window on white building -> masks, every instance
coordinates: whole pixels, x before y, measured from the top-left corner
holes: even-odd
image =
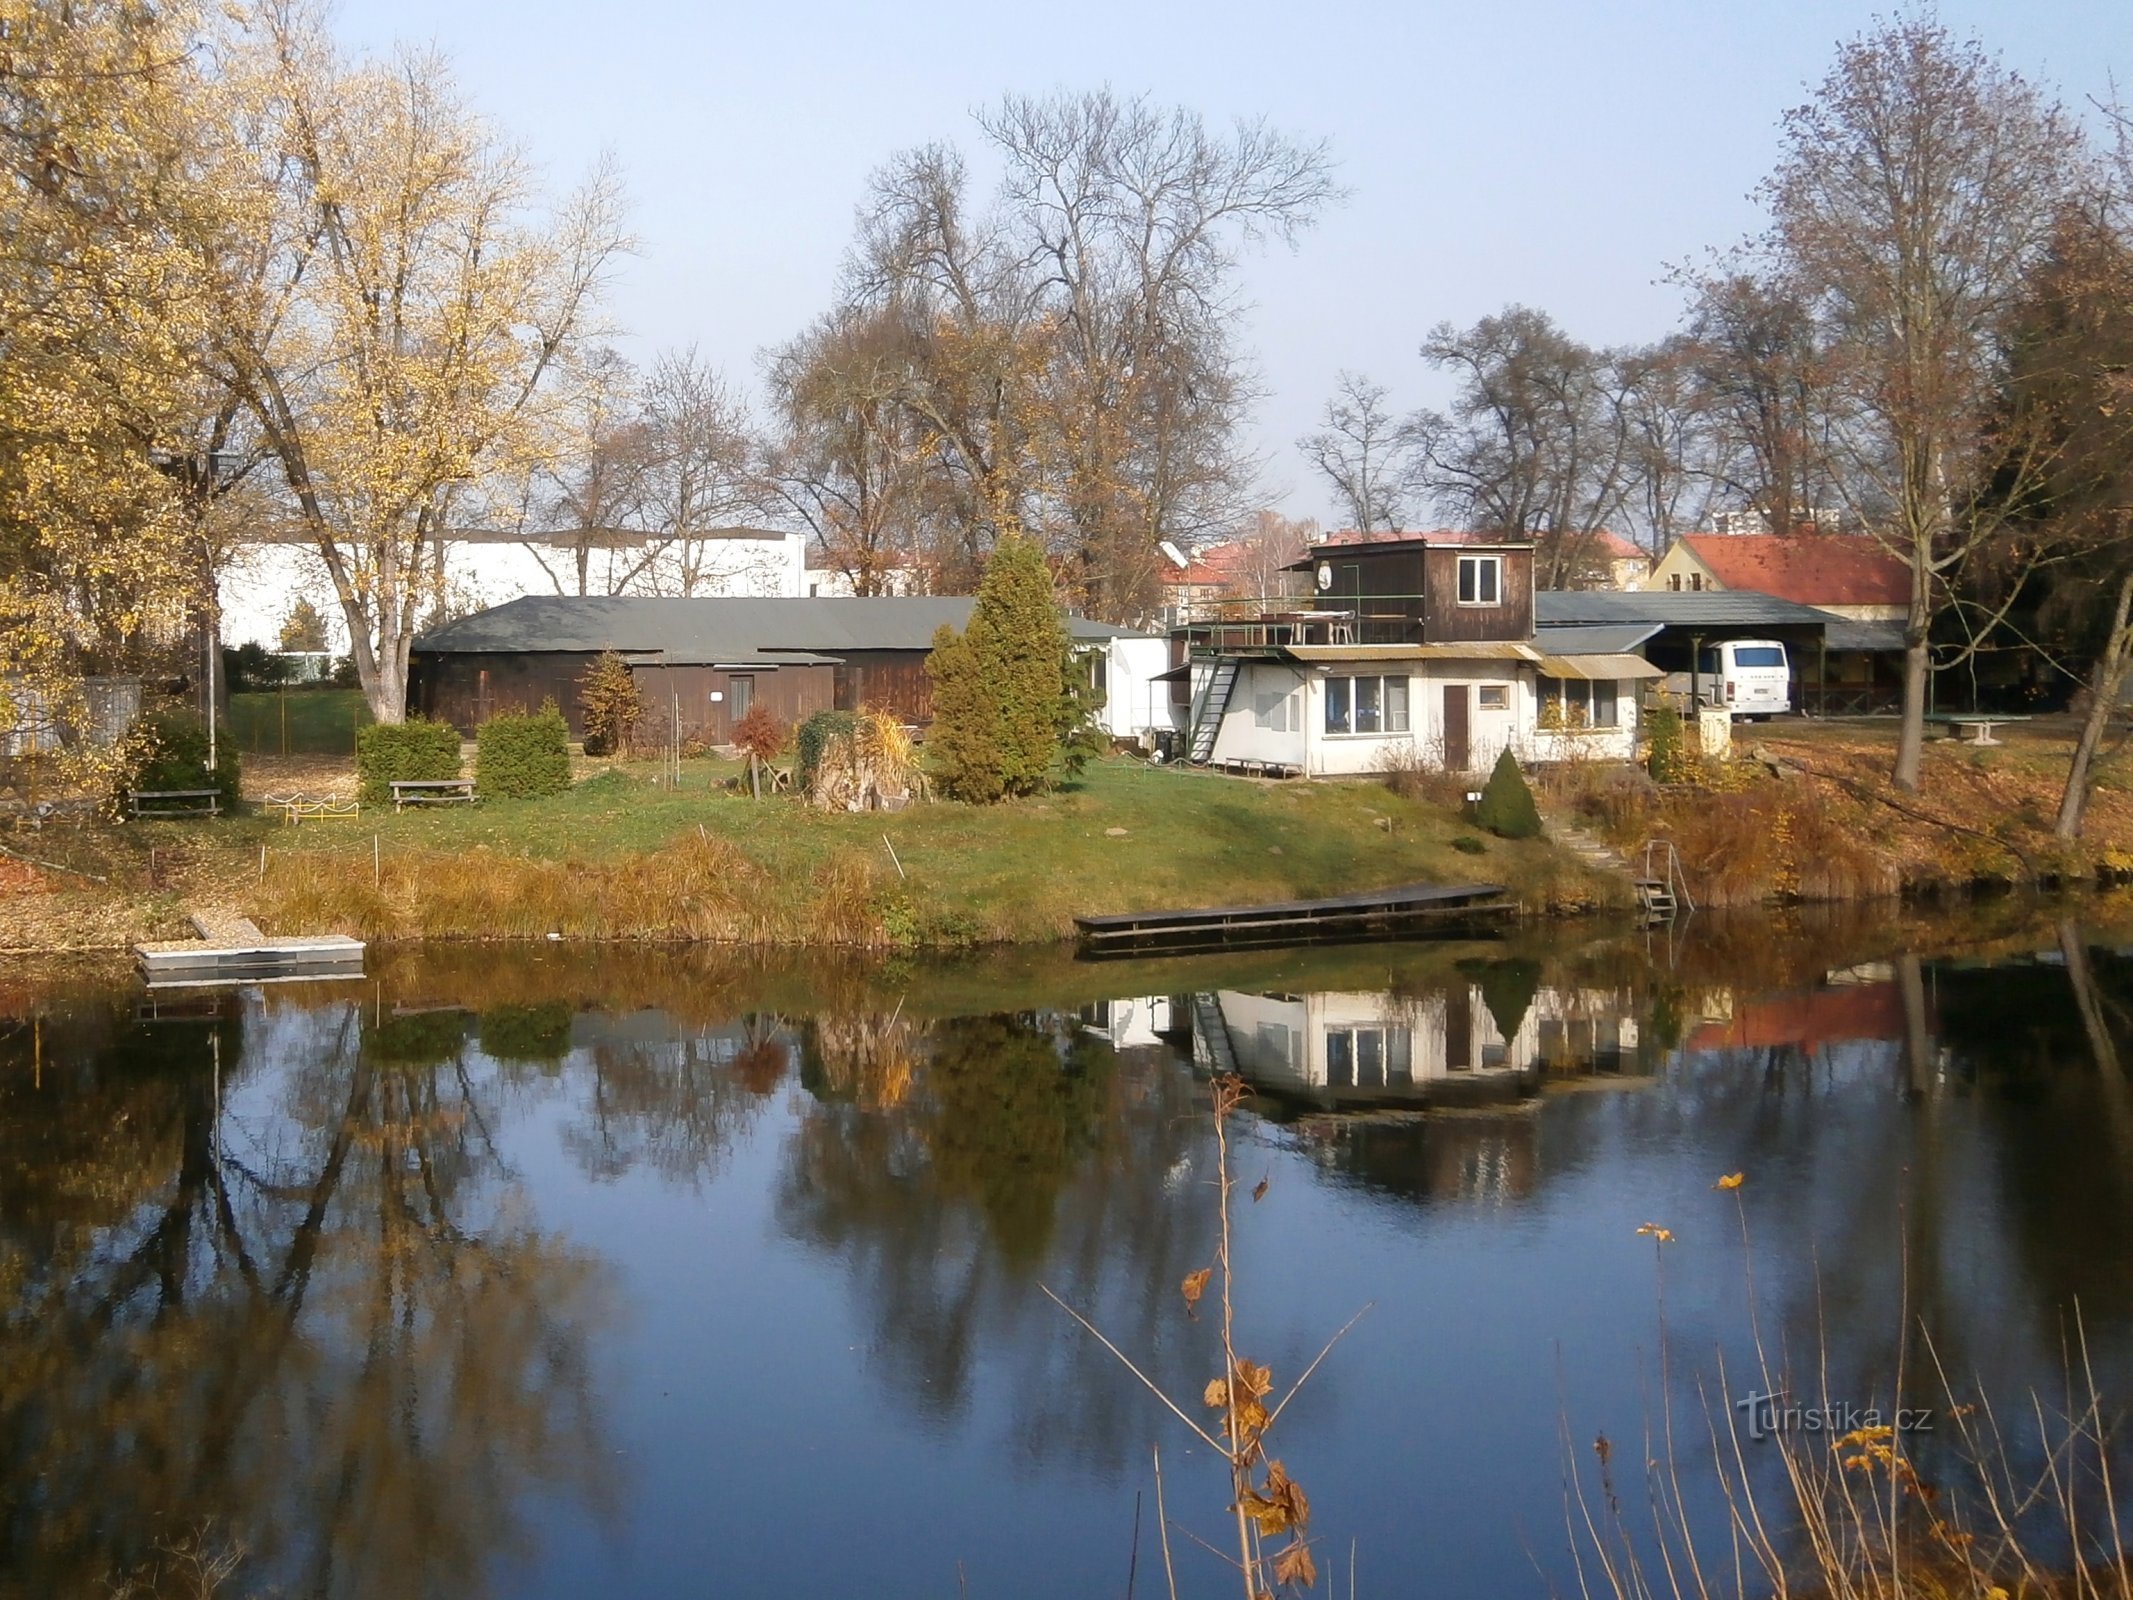
[[[1495,606],[1501,603],[1502,587],[1502,557],[1493,555],[1472,555],[1458,557],[1457,570],[1458,602],[1463,605]]]
[[[1509,686],[1501,684],[1482,684],[1477,687],[1477,706],[1483,710],[1509,710]]]
[[[1276,732],[1288,732],[1300,725],[1294,713],[1292,692],[1261,692],[1254,695],[1254,713],[1256,725],[1261,729]]]
[[[1325,731],[1329,734],[1367,734],[1406,733],[1410,730],[1410,684],[1405,676],[1336,676],[1325,679]]]
[[[1542,678],[1540,689],[1539,722],[1543,729],[1584,728],[1614,728],[1620,725],[1618,683],[1613,680],[1594,680]]]

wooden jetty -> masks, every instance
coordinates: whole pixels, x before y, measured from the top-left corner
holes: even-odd
[[[214,912],[194,912],[189,918],[199,938],[195,940],[146,943],[134,947],[139,968],[150,989],[162,989],[265,982],[311,981],[362,977],[363,942],[343,935],[278,938],[266,936],[249,918]]]
[[[1475,931],[1516,910],[1500,884],[1412,885],[1325,898],[1249,905],[1076,917],[1083,954],[1097,956],[1155,951],[1180,952],[1263,945],[1354,940],[1416,934],[1444,935]]]

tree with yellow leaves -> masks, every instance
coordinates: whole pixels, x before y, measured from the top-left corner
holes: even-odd
[[[190,58],[196,15],[184,2],[150,8],[100,1],[0,0],[0,319],[0,750],[56,750],[77,779],[119,756],[89,741],[85,674],[133,671],[176,634],[201,573],[189,550],[177,478],[160,468],[178,448],[198,407],[190,382],[202,311],[165,224],[192,204],[189,129],[200,83]]]
[[[383,723],[404,718],[408,657],[426,601],[441,584],[443,539],[489,477],[518,473],[546,450],[551,383],[573,346],[590,334],[594,305],[611,261],[625,249],[618,178],[604,165],[551,215],[539,214],[525,161],[465,106],[442,59],[406,52],[385,63],[344,59],[303,0],[271,0],[231,35],[218,64],[219,119],[210,180],[227,201],[213,228],[192,240],[212,303],[211,368],[248,414],[279,474],[287,524],[319,552],[348,626],[355,668],[373,713]]]

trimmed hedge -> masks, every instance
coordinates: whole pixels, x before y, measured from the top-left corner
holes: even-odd
[[[438,781],[461,777],[460,738],[456,727],[446,722],[413,719],[397,724],[373,724],[359,729],[356,741],[360,799],[367,804],[379,804],[391,799],[390,784],[395,781]]]
[[[216,746],[216,769],[208,771],[208,736],[203,722],[189,711],[168,709],[145,714],[134,726],[136,756],[123,776],[123,789],[152,791],[215,790],[225,816],[236,811],[240,796],[240,756],[235,741],[225,729]]]
[[[533,714],[498,714],[481,725],[477,732],[476,789],[483,798],[537,798],[567,792],[571,783],[568,726],[552,698]]]

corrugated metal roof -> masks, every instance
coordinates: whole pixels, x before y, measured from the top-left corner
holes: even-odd
[[[973,597],[681,598],[526,596],[455,621],[416,640],[415,650],[436,653],[663,651],[672,659],[715,660],[756,657],[767,652],[818,652],[829,655],[868,650],[928,650],[939,627],[965,628],[974,602]],[[1128,629],[1070,617],[1071,637],[1091,641],[1130,635]]]
[[[1838,618],[1825,628],[1825,640],[1828,650],[1900,653],[1905,649],[1904,623],[1891,621],[1860,621]]]
[[[1543,676],[1565,679],[1608,680],[1644,679],[1664,676],[1663,671],[1644,658],[1633,654],[1592,654],[1558,655],[1551,654],[1541,657],[1539,669]]]
[[[1301,645],[1286,646],[1285,655],[1303,662],[1352,662],[1361,663],[1408,660],[1510,660],[1531,662],[1539,659],[1539,652],[1525,643],[1513,641],[1479,641],[1466,643]]]
[[[1550,624],[1538,628],[1532,643],[1541,651],[1561,654],[1631,654],[1663,629],[1660,623],[1633,623],[1615,624]]]
[[[1645,623],[1663,627],[1825,626],[1837,620],[1830,612],[1753,591],[1540,591],[1535,594],[1536,619],[1541,625]]]

